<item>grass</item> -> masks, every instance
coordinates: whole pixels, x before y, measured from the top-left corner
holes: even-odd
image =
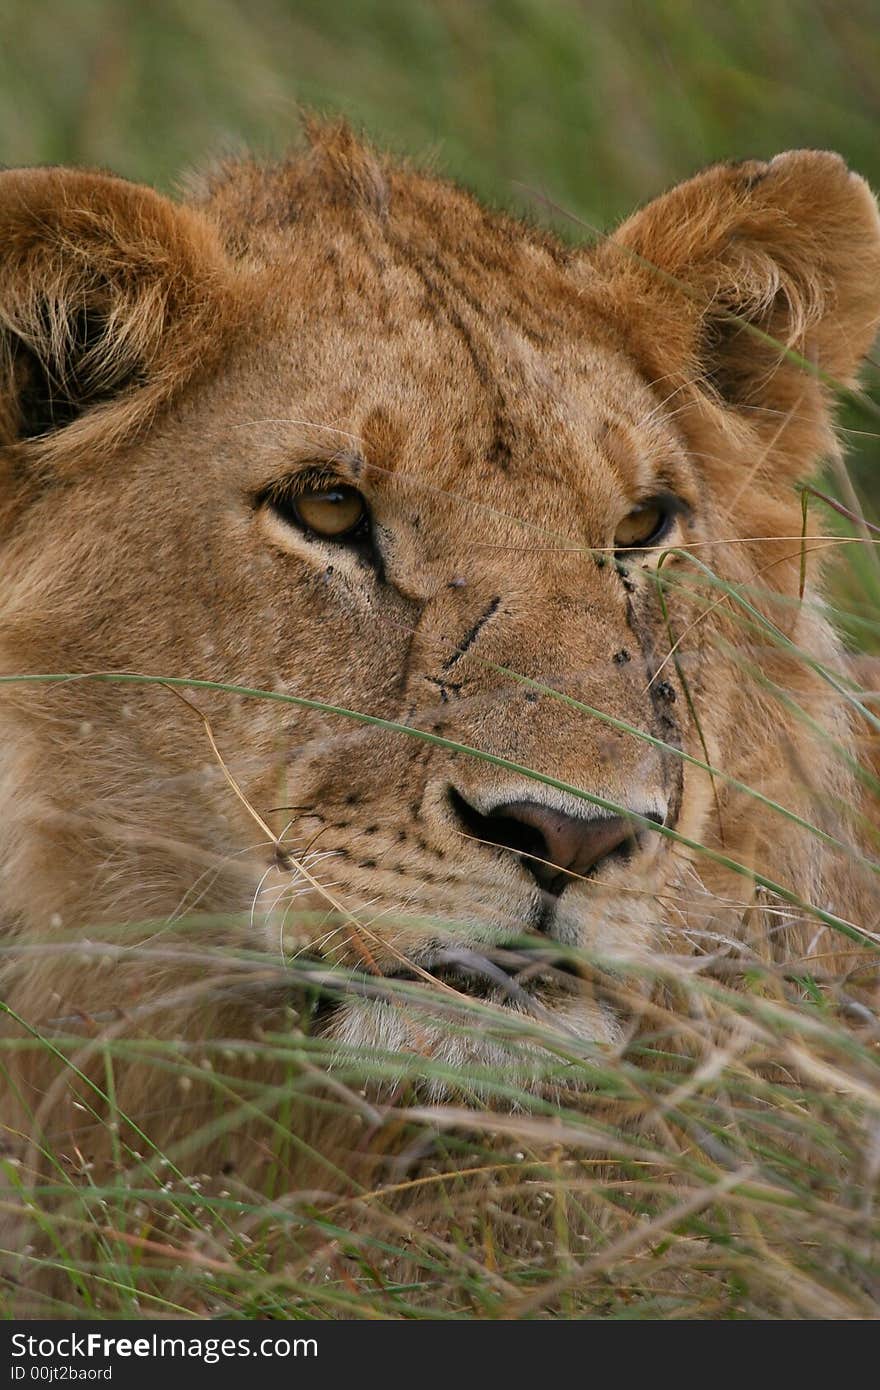
[[[519,1317],[550,1311],[590,1317],[871,1316],[877,1230],[867,1198],[877,1123],[876,1062],[871,1046],[837,1023],[833,999],[752,964],[746,990],[707,979],[670,958],[657,966],[713,1026],[694,1023],[683,1049],[680,1016],[657,1009],[652,1028],[623,1060],[519,1020],[507,1022],[513,1046],[537,1034],[548,1049],[538,1071],[560,1094],[545,1105],[490,1068],[479,1074],[482,1109],[463,1112],[459,1103],[413,1106],[399,1081],[402,1057],[373,1052],[333,1057],[335,1099],[318,1098],[313,1079],[330,1061],[328,1045],[304,1031],[261,1038],[260,1043],[173,1045],[118,1039],[100,1043],[106,1080],[87,1085],[80,1102],[119,1134],[113,1179],[91,1182],[88,1160],[60,1161],[34,1194],[22,1169],[9,1167],[4,1206],[16,1203],[16,1190],[45,1209],[55,1255],[41,1254],[67,1275],[67,1288],[41,1307],[46,1316],[128,1316],[169,1311],[224,1317],[448,1316]],[[203,1121],[171,1155],[157,1152],[113,1105],[113,1073],[134,1056],[175,1072],[184,1101]],[[318,1191],[302,1191],[303,1147],[290,1131],[291,1110],[335,1104],[348,1124],[356,1120],[386,1172],[376,1186],[341,1183],[329,1158],[317,1158]],[[269,1158],[258,1187],[190,1164],[209,1132],[214,1143],[257,1111]],[[461,1089],[463,1077],[423,1059],[403,1057],[403,1071],[420,1082],[434,1071]],[[289,1069],[286,1083],[274,1089],[260,1084],[260,1070],[279,1061]],[[587,1112],[570,1089],[572,1067],[587,1078],[593,1093]],[[448,1009],[449,1027],[488,1026],[456,1003]],[[61,1054],[82,1050],[83,1037],[58,1035],[50,1044]],[[254,1054],[247,1083],[234,1063],[246,1046]],[[92,1260],[82,1258],[77,1240],[85,1231],[92,1240]],[[379,1102],[362,1099],[365,1084],[386,1088]],[[412,1211],[400,1213],[401,1195],[412,1198]]]
[[[877,1093],[875,1049],[839,1021],[839,1000],[807,981],[789,982],[756,962],[740,967],[745,982],[712,980],[671,958],[656,965],[665,988],[679,994],[674,1011],[657,1006],[637,1045],[616,1059],[521,1018],[506,1022],[512,1049],[539,1038],[544,1048],[537,1073],[556,1093],[546,1104],[491,1067],[466,1076],[422,1058],[333,1049],[302,1027],[247,1043],[152,1044],[143,1038],[100,1042],[105,1078],[82,1089],[80,1104],[119,1137],[112,1175],[95,1182],[83,1154],[55,1155],[35,1191],[22,1168],[8,1165],[4,1207],[36,1201],[51,1249],[19,1251],[19,1276],[26,1285],[29,1261],[52,1264],[60,1276],[50,1300],[31,1299],[31,1313],[64,1317],[166,1315],[242,1317],[651,1317],[871,1317],[875,1309],[877,1221],[868,1193],[876,1172]],[[197,1124],[171,1154],[159,1152],[113,1103],[113,1071],[134,1059],[173,1074]],[[314,1156],[315,1183],[303,1189],[304,1127],[292,1119],[314,1107],[354,1130],[376,1160],[376,1183],[346,1181],[329,1156]],[[258,1182],[197,1159],[207,1138],[221,1154],[224,1136],[257,1115],[266,1158]],[[433,1075],[462,1092],[477,1087],[480,1105],[412,1103],[406,1076],[415,1084]],[[454,1003],[445,1012],[450,1029],[491,1029],[494,1022]],[[62,1056],[82,1052],[84,1037],[59,1034],[48,1043]],[[260,1073],[280,1063],[288,1075],[281,1086],[264,1085]],[[592,1088],[589,1108],[577,1102],[576,1079]],[[330,1096],[314,1084],[332,1060]],[[391,988],[417,1008],[417,986]],[[681,1007],[693,1020],[682,1042]],[[240,1053],[251,1053],[243,1080]]]
[[[570,962],[632,1022],[618,1049],[581,1042],[552,1022],[425,990],[416,982],[383,982],[392,1003],[459,1039],[493,1037],[514,1061],[460,1068],[417,1054],[331,1046],[315,1028],[324,996],[364,987],[363,979],[230,945],[204,959],[205,918],[182,916],[170,940],[164,923],[144,923],[91,944],[58,933],[33,946],[100,963],[142,951],[144,970],[173,950],[189,990],[290,991],[295,1002],[284,1029],[185,1043],[122,1027],[123,1019],[64,1016],[2,1039],[0,1066],[31,1050],[52,1056],[58,1083],[34,1119],[35,1148],[0,1160],[0,1214],[25,1213],[35,1231],[11,1252],[16,1280],[0,1290],[6,1316],[305,1318],[874,1318],[880,1279],[878,1027],[868,969],[845,982],[814,968],[792,973],[765,948],[781,925],[806,916],[864,939],[877,922],[844,923],[802,889],[742,873],[735,907],[745,944],[643,959],[572,951]],[[877,184],[880,32],[872,4],[657,4],[363,0],[344,4],[86,0],[76,6],[11,0],[0,48],[0,161],[96,163],[171,189],[180,169],[230,145],[280,151],[294,132],[298,103],[344,110],[394,149],[430,159],[489,198],[556,222],[565,236],[586,235],[710,160],[807,145],[836,148]],[[853,471],[831,471],[809,502],[840,554],[831,595],[834,620],[854,649],[880,653],[880,570],[875,543],[878,413],[871,398],[842,407]],[[173,1081],[186,1124],[168,1146],[152,1139],[153,1117],[134,1119],[119,1103],[125,1071],[136,1064]],[[52,1103],[72,1086],[84,1120],[110,1136],[110,1161],[96,1169],[87,1149],[52,1142]],[[774,644],[759,592],[741,593],[694,564],[707,609],[721,598],[741,625]],[[226,1172],[229,1138],[249,1125],[255,1161]],[[876,703],[847,687],[844,694],[876,731]],[[30,1277],[37,1268],[54,1272],[41,1293]],[[430,732],[397,728],[396,736],[438,741]],[[791,820],[788,807],[763,804],[761,812]],[[824,825],[806,821],[802,833],[828,836]],[[236,940],[241,922],[214,922]]]

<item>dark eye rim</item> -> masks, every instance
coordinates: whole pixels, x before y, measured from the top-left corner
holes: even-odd
[[[348,484],[335,484],[321,488],[310,488],[290,498],[290,508],[300,529],[310,536],[331,544],[351,544],[370,533],[370,511],[365,498],[357,489]],[[330,493],[334,491],[351,493],[356,496],[361,505],[361,512],[356,522],[348,529],[330,534],[315,530],[302,515],[299,508],[299,503],[304,496],[319,492]]]
[[[296,488],[273,486],[263,492],[257,499],[258,505],[268,508],[285,524],[295,528],[311,540],[336,546],[356,545],[371,538],[372,518],[368,502],[361,492],[346,481],[321,479],[309,481],[307,485]],[[313,528],[300,511],[299,503],[304,496],[320,492],[349,492],[356,495],[363,507],[356,523],[349,529],[333,534],[327,534]]]
[[[644,498],[626,514],[629,516],[641,509],[650,507],[657,508],[661,514],[657,526],[649,536],[630,546],[615,546],[615,554],[619,556],[632,555],[655,547],[667,536],[678,518],[689,516],[691,512],[690,506],[679,496],[669,491],[661,491]]]
[[[268,510],[284,525],[296,531],[312,544],[340,552],[346,552],[362,565],[370,569],[380,583],[385,583],[385,565],[380,542],[380,534],[369,501],[359,489],[347,480],[322,472],[277,481],[264,489],[252,498],[256,510]],[[345,488],[357,493],[362,503],[363,510],[357,524],[349,530],[335,535],[326,535],[314,530],[300,514],[297,508],[297,499],[308,492],[328,491]]]

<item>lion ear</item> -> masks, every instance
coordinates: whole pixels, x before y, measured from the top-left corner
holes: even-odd
[[[825,406],[821,379],[850,385],[880,321],[880,220],[874,198],[864,180],[850,172],[839,156],[828,152],[796,151],[762,162],[715,166],[673,189],[628,219],[598,252],[608,278],[615,315],[626,327],[653,378],[678,375],[697,384],[712,402],[737,409],[767,408],[776,412]],[[785,348],[817,370],[811,375]]]
[[[228,270],[225,254],[210,223],[195,211],[178,206],[149,189],[100,173],[51,168],[0,172],[0,445],[30,442],[34,453],[68,457],[100,439],[102,446],[127,436],[194,372],[217,334]]]

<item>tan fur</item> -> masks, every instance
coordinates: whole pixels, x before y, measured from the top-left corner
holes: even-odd
[[[745,627],[734,605],[687,593],[699,573],[682,558],[663,564],[679,663],[660,664],[671,646],[647,554],[619,575],[611,554],[616,526],[641,497],[668,488],[691,506],[673,537],[729,582],[741,584],[792,643],[847,681],[847,659],[817,604],[817,563],[799,603],[801,507],[795,487],[833,447],[830,377],[851,383],[880,317],[880,228],[871,192],[835,155],[806,151],[707,171],[644,209],[598,247],[575,250],[486,208],[455,187],[378,159],[342,127],[313,131],[309,149],[282,165],[230,164],[195,185],[185,207],[101,173],[33,169],[0,174],[0,430],[0,669],[5,673],[124,671],[216,681],[304,697],[431,731],[625,807],[666,815],[671,826],[847,921],[876,926],[875,881],[849,856],[675,755],[677,746],[849,842],[864,800],[843,756],[856,737],[846,699],[794,652]],[[449,750],[292,705],[190,690],[244,796],[358,925],[282,864],[219,768],[197,714],[167,687],[83,682],[3,686],[0,695],[0,924],[5,951],[2,996],[34,1029],[77,1018],[101,1036],[250,1039],[255,1027],[288,1027],[278,968],[305,948],[372,973],[424,958],[426,934],[476,947],[518,935],[535,920],[540,894],[515,858],[463,837],[447,806],[450,785],[475,805],[534,798],[576,813],[590,810],[573,795]],[[750,882],[655,835],[634,859],[566,892],[552,929],[558,941],[598,954],[714,948],[739,938],[757,953],[832,974],[853,966],[853,943],[793,907],[766,941],[748,940]],[[269,487],[314,466],[354,482],[373,506],[384,572],[285,526],[259,502]],[[1,1106],[10,1148],[34,1131],[58,1142],[76,1126],[67,1075],[45,1051],[21,1051]],[[479,1061],[504,1056],[498,1039],[464,1045],[393,1004],[345,1003],[328,1025],[341,1040]],[[189,1124],[174,1076],[134,1062],[116,1075],[118,1105],[165,1145]],[[577,1036],[614,1044],[621,1024],[596,992],[547,997],[547,1007]],[[265,955],[268,977],[230,965],[229,945]],[[573,700],[660,739],[666,752],[591,716]],[[82,1119],[90,1152],[101,1152],[102,1135]],[[43,433],[23,438],[38,403]],[[92,1068],[95,1048],[85,1037],[79,1065]],[[764,334],[819,369],[814,375]]]

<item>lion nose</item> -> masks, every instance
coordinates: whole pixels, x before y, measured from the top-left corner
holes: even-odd
[[[599,815],[577,816],[564,813],[540,803],[524,800],[501,803],[485,814],[480,813],[457,793],[452,792],[452,805],[468,834],[518,855],[523,865],[546,892],[559,896],[575,878],[588,876],[613,857],[622,857],[637,844],[640,828],[628,817]],[[647,818],[659,823],[662,817],[649,812]]]
[[[635,838],[633,822],[621,817],[579,817],[562,813],[535,802],[519,801],[497,806],[487,818],[493,843],[520,853],[524,865],[544,890],[554,895],[561,894],[574,877],[585,877],[597,869],[604,861],[632,847]]]

